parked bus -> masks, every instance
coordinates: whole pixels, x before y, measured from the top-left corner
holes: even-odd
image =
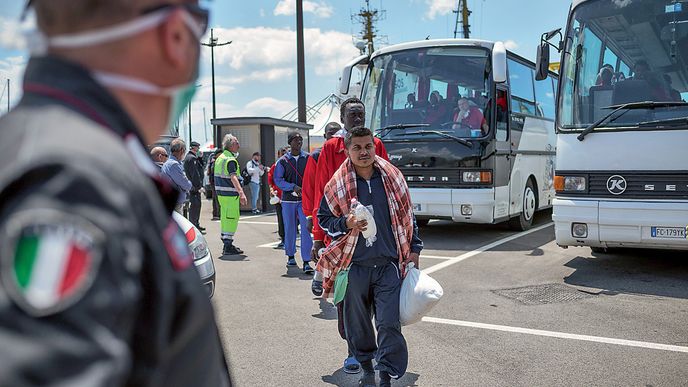
[[[542,77],[547,66],[550,45],[562,50],[556,127],[557,131],[556,192],[553,215],[557,243],[561,246],[589,246],[595,251],[603,251],[612,247],[687,249],[686,228],[688,220],[688,103],[688,50],[688,4],[672,0],[588,1],[573,1],[562,42],[557,45],[548,42],[561,33],[557,30],[544,34],[538,53],[538,78]]]
[[[471,223],[496,223],[511,220],[515,227],[522,230],[530,227],[536,210],[550,207],[554,196],[553,181],[555,148],[554,117],[556,74],[548,72],[547,81],[534,83],[534,63],[506,50],[501,42],[459,39],[427,40],[390,46],[377,51],[369,58],[361,95],[366,108],[366,122],[384,143],[391,161],[402,171],[410,188],[415,214],[420,225],[426,224],[431,219],[443,219]],[[346,92],[349,75],[353,62],[344,71],[341,92]]]

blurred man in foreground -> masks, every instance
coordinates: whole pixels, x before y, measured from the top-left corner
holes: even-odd
[[[0,354],[0,384],[10,386],[228,386],[230,381],[210,301],[200,282],[184,235],[171,217],[178,194],[161,176],[143,144],[153,143],[174,122],[192,97],[198,72],[199,42],[206,29],[209,13],[194,1],[64,0],[37,0],[32,2],[43,41],[36,46],[25,72],[23,98],[16,108],[0,120],[0,152],[4,167],[0,172]]]

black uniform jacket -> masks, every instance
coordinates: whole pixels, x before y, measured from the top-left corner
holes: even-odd
[[[25,73],[24,95],[18,106],[0,121],[0,386],[225,386],[231,384],[210,301],[203,290],[184,236],[170,217],[176,194],[158,178],[159,169],[150,161],[136,127],[112,95],[93,80],[83,67],[54,57],[31,58]]]

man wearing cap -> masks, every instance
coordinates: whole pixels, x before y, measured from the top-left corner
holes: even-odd
[[[203,187],[203,179],[204,171],[202,159],[202,156],[199,152],[200,144],[195,141],[191,141],[189,151],[185,157],[183,165],[186,176],[191,181],[192,185],[189,191],[188,199],[189,205],[189,219],[193,225],[197,227],[201,232],[205,231],[205,228],[200,226],[199,220],[202,202],[201,201],[201,193],[200,191]]]
[[[167,152],[164,147],[157,146],[152,148],[150,152],[151,158],[156,165],[161,169],[164,163],[169,157],[169,156]]]
[[[282,191],[282,207],[285,230],[285,253],[288,258],[287,267],[297,266],[294,256],[296,252],[296,239],[297,225],[300,225],[301,240],[300,247],[304,273],[313,275],[313,270],[309,263],[311,259],[310,254],[312,246],[312,240],[310,234],[306,228],[307,220],[302,208],[302,189],[304,178],[304,174],[310,155],[302,150],[303,139],[300,133],[294,131],[288,135],[288,143],[292,150],[280,158],[275,167],[274,182]]]
[[[196,271],[186,238],[171,216],[178,195],[152,162],[144,144],[152,144],[175,122],[194,94],[199,62],[200,40],[205,34],[209,13],[192,0],[34,0],[36,25],[44,40],[32,53],[25,72],[22,99],[13,110],[0,118],[0,278],[0,384],[4,386],[226,386],[231,385],[212,305]]]

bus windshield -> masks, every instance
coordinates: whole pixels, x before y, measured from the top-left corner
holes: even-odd
[[[406,139],[422,137],[455,138],[477,138],[485,136],[489,131],[488,109],[489,69],[488,50],[479,48],[455,47],[435,47],[412,49],[381,55],[373,59],[368,71],[363,93],[363,98],[366,108],[367,122],[379,137]]]
[[[560,130],[581,130],[601,120],[597,126],[598,130],[661,129],[686,129],[688,116],[688,106],[681,101],[688,101],[688,4],[671,0],[598,0],[585,2],[575,8],[568,27],[560,77],[561,93],[559,100],[558,125]],[[636,102],[657,102],[646,104],[636,104],[630,108],[614,109],[622,105]]]

